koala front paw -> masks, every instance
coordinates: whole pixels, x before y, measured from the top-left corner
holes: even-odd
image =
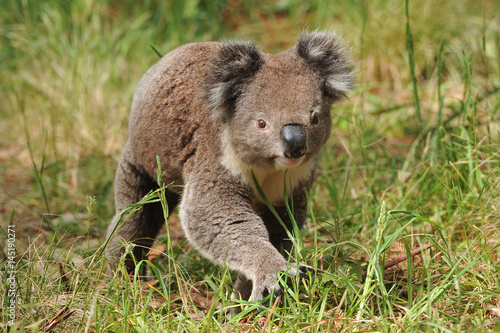
[[[265,274],[258,274],[253,282],[253,286],[251,295],[249,299],[251,301],[259,301],[263,299],[269,295],[269,294],[273,294],[274,299],[284,294],[282,288],[278,282],[278,272],[283,272],[286,270],[279,270],[274,272]],[[286,273],[289,277],[296,277],[297,275],[302,279],[308,279],[307,271],[310,269],[304,265],[300,264],[299,265],[293,264],[293,266],[288,269]]]

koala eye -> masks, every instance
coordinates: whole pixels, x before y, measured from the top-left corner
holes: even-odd
[[[318,113],[313,113],[311,116],[311,121],[312,125],[317,125],[319,122],[319,117]]]
[[[257,126],[262,129],[266,128],[267,124],[265,120],[261,119],[257,120]]]

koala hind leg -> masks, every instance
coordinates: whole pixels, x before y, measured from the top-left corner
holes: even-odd
[[[152,203],[144,205],[140,209],[129,216],[125,213],[122,218],[126,221],[119,221],[120,214],[128,205],[133,204],[141,200],[148,193],[158,187],[155,180],[131,162],[130,154],[125,150],[117,170],[115,181],[115,195],[116,213],[108,228],[108,238],[113,231],[115,232],[107,250],[107,254],[112,270],[116,270],[116,265],[126,249],[122,246],[124,241],[131,242],[135,245],[132,251],[133,258],[129,255],[124,263],[129,274],[135,270],[135,263],[143,259],[151,247],[158,233],[165,222],[162,208],[160,203]],[[172,211],[178,203],[180,199],[179,195],[167,189],[166,195],[169,211]],[[140,273],[144,274],[145,270]]]
[[[242,275],[238,275],[237,279],[234,286],[234,291],[231,298],[234,300],[235,299],[247,300],[250,298],[252,290],[252,281],[248,279]]]
[[[275,248],[283,254],[286,259],[292,248],[293,243],[290,239],[286,231],[271,211],[267,206],[262,206],[258,208],[258,212],[264,222],[269,233],[269,239]],[[295,209],[295,223],[297,223],[299,229],[301,229],[305,223],[306,213],[305,204],[307,203],[305,200],[300,202],[296,197],[293,203],[297,202]],[[286,207],[275,206],[274,208],[284,223],[289,232],[293,232],[293,224],[286,208]]]

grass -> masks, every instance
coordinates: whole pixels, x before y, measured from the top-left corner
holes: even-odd
[[[3,330],[9,325],[11,284],[6,283],[14,266],[16,285],[15,321],[9,332],[66,331],[100,332],[167,331],[287,332],[364,331],[486,332],[500,330],[500,245],[500,5],[495,1],[354,1],[348,2],[316,1],[146,1],[13,1],[1,0],[0,7],[0,175],[1,258],[0,323]],[[157,242],[162,253],[149,261],[151,280],[109,275],[101,250],[107,225],[113,214],[112,184],[117,162],[125,141],[131,94],[142,73],[163,54],[181,44],[195,41],[251,38],[269,52],[288,48],[303,28],[338,30],[352,45],[359,62],[359,86],[348,101],[333,108],[333,134],[322,155],[319,178],[310,196],[310,216],[292,255],[317,268],[304,285],[290,284],[278,304],[258,304],[263,311],[255,314],[256,304],[248,304],[242,314],[232,318],[221,315],[220,308],[229,307],[234,273],[205,261],[184,239],[175,214]],[[161,189],[143,200],[162,200]]]

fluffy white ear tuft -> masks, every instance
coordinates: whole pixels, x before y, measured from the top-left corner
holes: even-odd
[[[323,81],[323,89],[326,95],[336,99],[344,97],[347,93],[355,87],[355,74],[353,73],[354,67],[351,62],[351,56],[346,44],[342,39],[334,33],[320,32],[315,32],[306,34],[300,36],[296,45],[296,51],[306,62],[320,77]]]
[[[332,89],[337,91],[342,94],[345,94],[352,90],[355,86],[355,84],[353,81],[353,76],[349,74],[331,74],[327,79],[325,83],[327,85]]]

